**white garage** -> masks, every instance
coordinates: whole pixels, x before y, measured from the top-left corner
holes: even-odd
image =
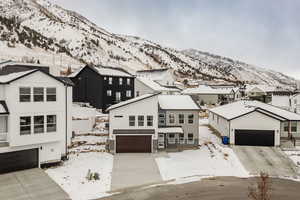
[[[299,133],[300,123],[300,115],[284,110],[274,106],[256,101],[240,101],[211,109],[209,116],[209,124],[215,129],[224,137],[228,137],[230,144],[254,146],[279,146],[281,138],[284,138],[292,136],[296,137]]]

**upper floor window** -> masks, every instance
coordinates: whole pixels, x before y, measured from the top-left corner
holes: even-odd
[[[147,126],[153,126],[153,116],[147,116]]]
[[[284,122],[284,132],[289,132],[289,123],[288,122]]]
[[[44,133],[44,116],[34,116],[34,133]]]
[[[27,135],[31,134],[31,118],[30,116],[26,116],[24,117],[20,117],[20,135]]]
[[[163,113],[159,113],[159,124],[165,124],[165,114]]]
[[[31,100],[31,88],[29,87],[23,87],[19,88],[19,98],[20,102],[30,102]]]
[[[170,124],[174,124],[175,122],[175,115],[173,114],[169,114],[169,122]]]
[[[57,115],[47,115],[47,132],[56,132],[57,123],[56,116]]]
[[[46,88],[46,97],[48,102],[52,102],[56,101],[56,88]]]
[[[179,124],[184,124],[184,114],[179,114]]]
[[[112,91],[111,90],[107,90],[107,96],[112,96]]]
[[[116,100],[117,102],[121,101],[121,92],[116,92]]]
[[[119,85],[122,85],[123,83],[123,78],[119,78]]]
[[[129,116],[129,126],[135,126],[135,116]]]
[[[144,116],[140,115],[139,117],[138,115],[138,126],[144,126]]]
[[[193,133],[188,133],[188,140],[189,142],[193,141],[194,137]]]
[[[130,78],[127,78],[127,85],[130,85],[131,81]]]
[[[194,115],[193,114],[189,114],[188,117],[188,122],[189,124],[193,124],[194,122]]]
[[[114,78],[110,77],[108,79],[109,84],[112,85],[113,79]]]
[[[43,102],[44,100],[44,88],[42,87],[37,87],[33,88],[33,96],[34,102]]]
[[[127,90],[126,93],[126,97],[131,97],[131,90]]]

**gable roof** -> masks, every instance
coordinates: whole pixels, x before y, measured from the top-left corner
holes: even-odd
[[[199,106],[195,103],[193,99],[188,95],[159,95],[158,98],[159,105],[161,109],[168,110],[200,110]]]
[[[84,68],[88,67],[97,73],[103,76],[109,76],[126,77],[132,77],[134,76],[125,70],[121,68],[114,67],[102,66],[98,66],[94,67],[86,65],[86,66],[80,68],[68,76],[68,77],[72,78],[77,76]]]
[[[131,104],[136,102],[141,101],[145,99],[150,98],[159,94],[160,93],[156,93],[152,94],[147,94],[136,97],[125,101],[123,101],[119,103],[113,105],[106,109],[106,111],[108,111],[121,107]]]
[[[65,81],[62,80],[54,76],[43,71],[36,69],[38,70],[31,70],[19,72],[7,74],[8,75],[0,75],[0,84],[8,84],[12,82],[27,76],[36,72],[40,72],[60,82],[64,84],[64,85],[68,85],[73,86],[71,85]]]
[[[300,115],[280,108],[272,105],[267,104],[257,101],[239,101],[211,109],[210,108],[210,112],[214,113],[228,120],[231,120],[237,118],[254,111],[258,111],[259,112],[267,115],[272,116],[283,121],[287,120],[292,121],[300,121]]]
[[[180,92],[180,88],[179,90],[176,86],[169,87],[160,85],[160,84],[153,80],[149,78],[143,77],[140,77],[136,78],[138,82],[139,80],[141,83],[155,91],[161,92],[168,91]]]
[[[182,91],[183,94],[209,94],[211,95],[224,94],[224,95],[232,93],[234,91],[233,88],[225,88],[221,89],[221,88],[216,89],[206,85],[200,85],[199,87],[193,88],[188,88]]]
[[[0,101],[0,115],[4,115],[9,114],[9,111],[5,101]]]

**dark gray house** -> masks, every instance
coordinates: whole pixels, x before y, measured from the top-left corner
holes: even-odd
[[[120,68],[109,67],[99,66],[95,67],[87,65],[79,70],[68,76],[74,84],[73,91],[73,102],[84,102],[89,103],[94,107],[98,109],[102,109],[103,112],[110,106],[117,103],[130,99],[134,97],[134,79],[135,77],[126,71]]]

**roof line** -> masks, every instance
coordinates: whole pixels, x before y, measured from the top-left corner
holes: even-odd
[[[0,113],[0,115],[8,115],[9,114],[9,110],[5,101],[1,100],[3,101],[0,101],[0,103],[4,108],[6,112],[4,113]]]

